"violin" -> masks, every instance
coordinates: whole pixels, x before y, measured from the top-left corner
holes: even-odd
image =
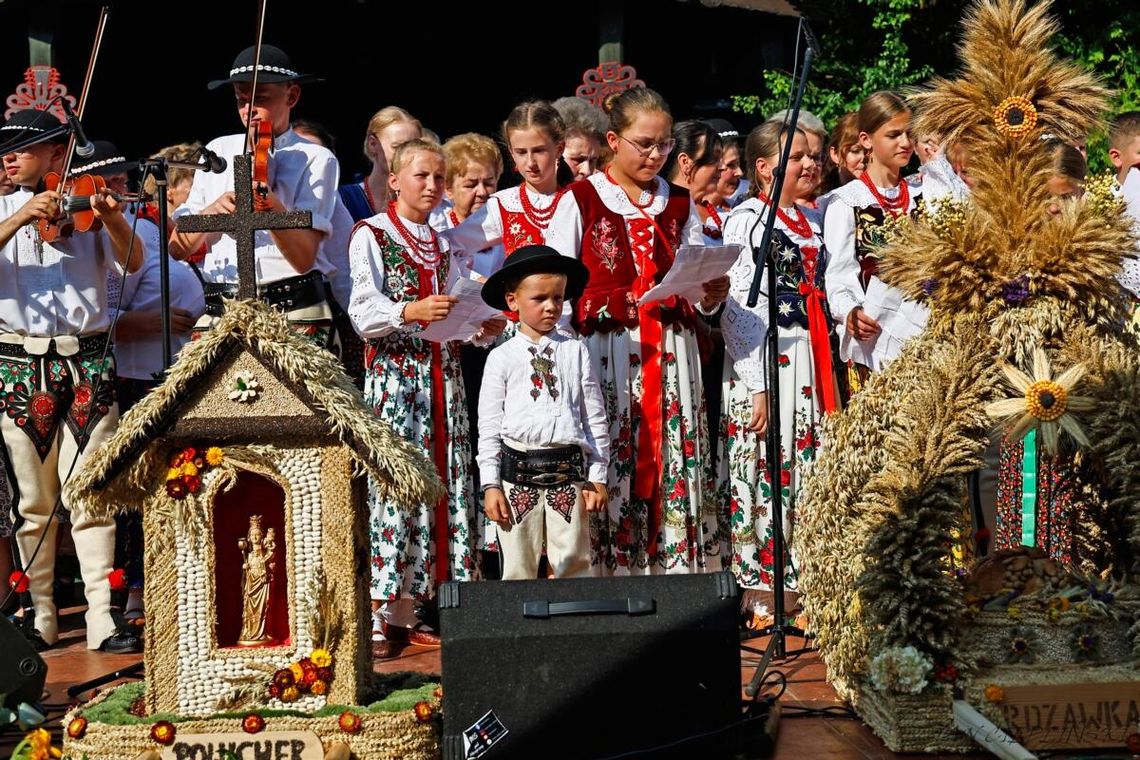
[[[270,152],[273,146],[273,134],[272,125],[269,121],[259,120],[256,124],[256,131],[253,137],[253,150],[252,179],[256,187],[256,194],[254,200],[255,211],[268,211],[272,209],[268,199],[269,188],[268,165]]]
[[[62,237],[68,237],[74,232],[86,232],[101,229],[102,223],[92,210],[91,197],[100,194],[107,187],[105,179],[101,175],[85,174],[79,175],[65,183],[61,183],[61,176],[53,171],[44,176],[45,189],[59,191],[63,196],[58,217],[50,220],[42,219],[37,222],[37,226],[41,240],[51,243]],[[149,199],[149,195],[144,193],[110,193],[117,201],[130,203],[145,202]]]

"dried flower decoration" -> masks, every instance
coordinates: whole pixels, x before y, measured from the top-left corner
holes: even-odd
[[[1038,113],[1033,103],[1026,98],[1018,96],[1005,98],[994,110],[994,122],[999,132],[1007,137],[1015,139],[1025,136],[1037,125]]]
[[[1085,367],[1079,364],[1069,368],[1054,380],[1047,354],[1038,347],[1033,353],[1033,378],[1009,364],[1001,367],[1008,383],[1023,396],[991,402],[986,408],[987,415],[999,419],[1016,419],[1007,435],[1013,440],[1020,440],[1030,429],[1039,428],[1047,451],[1054,456],[1058,450],[1060,430],[1064,430],[1081,446],[1088,447],[1091,443],[1071,413],[1093,410],[1093,398],[1069,395],[1085,373]]]
[[[242,403],[253,402],[258,396],[260,385],[252,373],[246,370],[235,373],[231,385],[231,389],[228,395],[228,399]]]

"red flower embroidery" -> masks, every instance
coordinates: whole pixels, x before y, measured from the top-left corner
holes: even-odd
[[[785,367],[790,365],[790,359],[787,355],[781,354],[778,357],[778,365],[781,367]]]
[[[695,454],[695,441],[688,439],[683,442],[682,448],[685,458],[692,458]]]
[[[789,486],[791,481],[791,471],[787,469],[783,469],[781,472],[781,485],[785,487]]]
[[[801,392],[804,398],[808,399],[812,398],[812,392],[813,394],[812,387],[809,385],[802,387]]]

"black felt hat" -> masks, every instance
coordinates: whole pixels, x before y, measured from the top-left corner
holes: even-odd
[[[64,124],[53,112],[34,109],[24,109],[13,113],[0,128],[0,151],[4,150],[3,146],[33,135],[45,133]],[[70,133],[63,131],[49,142],[66,143]]]
[[[704,120],[706,124],[712,127],[718,134],[721,138],[730,137],[739,137],[740,133],[736,129],[729,121],[721,118],[711,118]]]
[[[505,298],[508,281],[516,281],[531,274],[564,274],[567,278],[565,300],[571,300],[580,296],[589,278],[588,269],[577,259],[563,256],[555,249],[545,245],[530,245],[518,249],[506,259],[502,268],[488,278],[482,287],[481,294],[484,301],[493,308],[504,310],[509,308]]]
[[[258,83],[271,83],[294,82],[298,83],[323,81],[320,77],[310,74],[303,74],[297,71],[287,54],[281,49],[271,45],[262,44],[260,59],[257,64],[258,74],[257,79]],[[208,88],[212,90],[227,84],[242,83],[252,83],[255,61],[256,46],[250,46],[237,55],[233,63],[228,78],[209,82]]]
[[[106,176],[130,171],[138,166],[137,162],[129,162],[112,142],[104,140],[94,140],[93,144],[95,149],[92,155],[87,157],[82,157],[77,154],[73,159],[70,176],[76,176],[82,174],[94,174]]]

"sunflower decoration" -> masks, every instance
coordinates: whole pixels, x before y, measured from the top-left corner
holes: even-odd
[[[1003,365],[1002,370],[1009,385],[1023,395],[992,402],[986,408],[987,415],[1013,422],[1008,434],[1012,440],[1019,440],[1032,429],[1038,429],[1049,454],[1056,455],[1058,451],[1060,430],[1065,430],[1081,447],[1090,447],[1090,442],[1073,414],[1093,410],[1095,402],[1093,398],[1072,395],[1073,390],[1086,372],[1083,364],[1074,365],[1054,379],[1047,354],[1039,347],[1033,351],[1033,378],[1010,364]]]
[[[1005,98],[994,110],[994,121],[997,128],[1000,133],[1012,139],[1019,139],[1030,133],[1037,124],[1038,118],[1036,107],[1029,99],[1019,96]]]

